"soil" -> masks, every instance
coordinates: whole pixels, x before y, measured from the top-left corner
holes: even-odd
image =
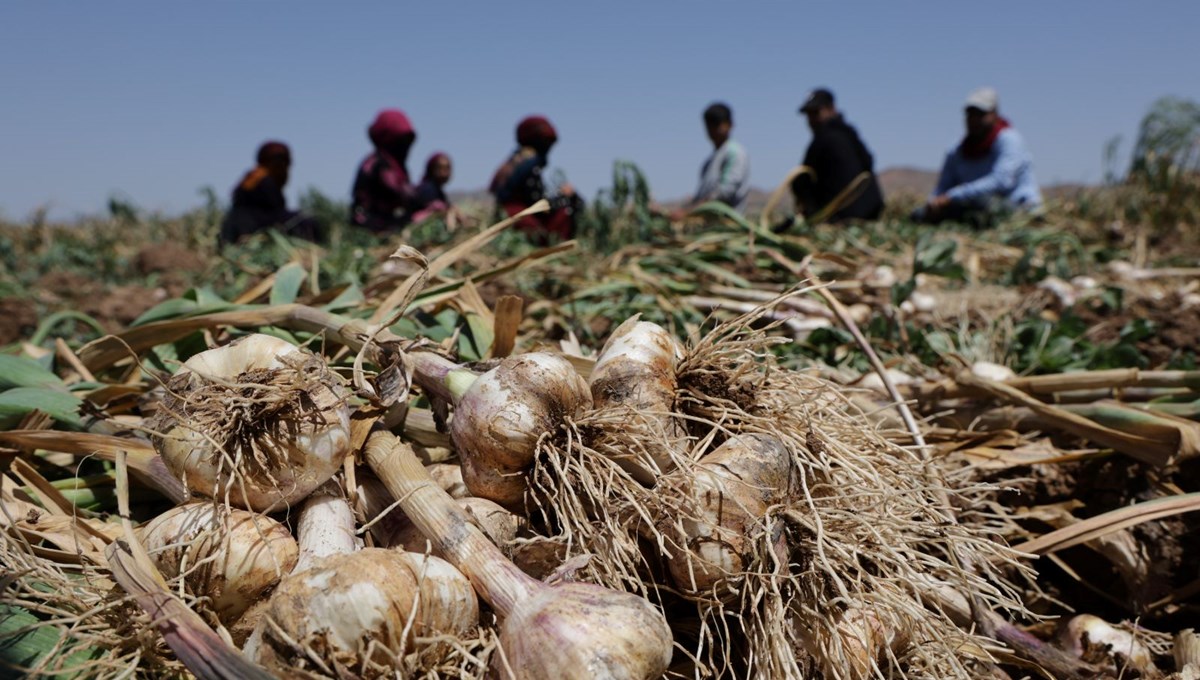
[[[38,322],[38,317],[35,306],[31,301],[14,297],[0,298],[0,347],[27,338],[35,332]]]
[[[1152,604],[1177,589],[1185,587],[1199,576],[1196,565],[1200,555],[1200,519],[1190,514],[1133,525],[1128,530],[1146,556],[1151,571],[1132,582],[1125,581],[1107,560],[1091,549],[1083,546],[1062,551],[1057,555],[1082,578],[1082,583],[1048,560],[1039,560],[1039,585],[1051,596],[1076,606],[1087,603],[1079,612],[1095,614],[1113,622],[1139,615],[1159,626],[1185,613],[1168,607],[1154,608]],[[1200,478],[1200,461],[1190,461],[1178,469],[1156,470],[1120,456],[1085,461],[1006,470],[994,481],[1013,490],[1000,496],[1005,505],[1026,507],[1080,500],[1084,505],[1072,512],[1081,519],[1162,496],[1162,483],[1171,482],[1186,491],[1198,490],[1195,484]],[[1126,607],[1118,607],[1092,592],[1088,585],[1113,595]],[[1050,527],[1038,526],[1039,534]]]
[[[139,250],[134,259],[134,265],[137,271],[143,276],[157,273],[162,274],[176,274],[184,272],[199,272],[204,270],[206,266],[205,258],[199,253],[174,242],[164,242],[148,245]]]
[[[1159,298],[1146,296],[1128,302],[1119,310],[1115,311],[1097,304],[1082,304],[1075,306],[1075,314],[1089,324],[1088,338],[1094,342],[1116,342],[1126,324],[1137,319],[1144,319],[1153,323],[1155,331],[1151,337],[1135,343],[1139,351],[1149,359],[1149,368],[1161,368],[1174,358],[1197,351],[1196,338],[1200,337],[1200,310],[1193,309],[1184,311],[1182,297],[1178,292],[1171,292]]]
[[[126,327],[145,311],[167,298],[167,291],[161,288],[153,289],[135,285],[114,287],[105,293],[80,302],[80,307],[83,312],[97,319],[104,328],[111,332],[118,332]]]

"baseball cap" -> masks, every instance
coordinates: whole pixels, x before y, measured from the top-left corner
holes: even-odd
[[[997,110],[998,106],[998,95],[995,89],[990,87],[982,87],[971,92],[967,97],[964,104],[964,108],[974,108],[986,112],[992,112]]]
[[[804,102],[799,109],[799,113],[807,113],[826,106],[832,106],[834,103],[834,95],[830,90],[823,88],[818,88],[811,91]]]

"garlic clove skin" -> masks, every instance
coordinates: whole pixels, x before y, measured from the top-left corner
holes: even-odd
[[[479,605],[478,598],[471,584],[462,573],[440,557],[409,552],[399,552],[400,556],[417,582],[420,596],[415,632],[416,636],[428,636],[444,633],[461,633],[476,626],[479,620]]]
[[[257,333],[191,357],[172,378],[152,426],[161,435],[154,442],[167,467],[193,492],[207,497],[228,498],[233,505],[261,512],[272,512],[296,503],[335,474],[350,449],[350,412],[347,389],[320,357],[278,338]]]
[[[643,598],[627,593],[618,593],[592,584],[568,583],[548,588],[519,604],[501,626],[501,648],[493,662],[493,669],[505,680],[639,680],[661,677],[670,663],[672,650],[671,632],[661,612]],[[595,640],[599,630],[603,632],[602,645]]]
[[[440,559],[380,548],[367,548],[357,552],[327,557],[307,571],[287,577],[273,593],[258,642],[246,651],[259,663],[278,675],[291,676],[314,668],[303,650],[293,648],[288,639],[321,658],[322,662],[346,676],[364,675],[371,665],[390,667],[393,657],[413,651],[414,639],[442,634],[458,635],[478,625],[478,599],[466,578]],[[287,638],[281,638],[275,628],[281,629]],[[412,625],[405,634],[411,616]]]
[[[211,501],[186,504],[164,512],[140,529],[140,539],[158,568],[166,578],[173,579],[186,571],[185,584],[193,595],[211,597],[211,606],[222,622],[229,623],[237,619],[271,587],[292,570],[298,560],[298,546],[286,526],[268,517],[239,509],[231,509]]]
[[[465,484],[463,477],[462,467],[456,464],[442,463],[436,463],[425,466],[426,470],[434,481],[453,498],[461,498],[470,497],[470,493]]]

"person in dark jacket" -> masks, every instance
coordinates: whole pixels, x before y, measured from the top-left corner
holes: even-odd
[[[883,196],[873,170],[873,158],[853,126],[847,124],[836,107],[833,94],[827,89],[819,88],[811,92],[799,111],[806,116],[813,136],[802,163],[814,172],[799,175],[791,184],[798,211],[808,219],[823,211],[864,172],[868,174],[857,189],[851,189],[853,200],[849,200],[825,217],[826,221],[837,222],[853,219],[877,219],[883,210]]]
[[[267,141],[260,146],[256,155],[256,166],[245,174],[233,191],[231,208],[222,223],[219,235],[219,245],[223,246],[234,243],[247,236],[274,227],[289,235],[315,241],[321,240],[322,232],[319,224],[312,218],[287,209],[283,190],[289,179],[291,156],[289,147],[280,141]]]
[[[409,223],[416,197],[416,188],[412,183],[406,167],[408,154],[417,135],[406,114],[398,109],[382,110],[368,129],[368,136],[375,149],[360,163],[352,190],[351,223],[378,233],[400,230]]]
[[[489,190],[495,197],[497,205],[510,217],[544,198],[549,199],[550,212],[525,217],[515,226],[536,243],[545,244],[553,239],[566,240],[574,236],[578,217],[583,209],[583,202],[569,183],[563,184],[555,195],[548,195],[542,174],[548,163],[548,153],[557,140],[557,133],[550,121],[542,116],[529,116],[519,123],[516,130],[517,148],[494,174]]]

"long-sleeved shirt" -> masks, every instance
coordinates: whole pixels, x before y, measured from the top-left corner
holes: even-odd
[[[815,171],[815,179],[806,174],[798,176],[792,184],[793,195],[808,217],[824,208],[863,172],[873,173],[873,158],[855,130],[839,116],[818,126],[802,163]],[[883,210],[883,196],[876,177],[872,174],[860,191],[857,198],[829,217],[829,221],[836,222],[848,219],[877,219]]]
[[[744,205],[748,192],[749,164],[747,151],[737,142],[729,138],[703,163],[700,174],[700,181],[692,203],[698,203],[715,200],[740,210]]]
[[[993,197],[999,197],[1009,208],[1032,209],[1042,206],[1042,196],[1034,175],[1032,157],[1019,133],[1011,127],[1000,132],[989,152],[981,158],[966,158],[958,146],[948,152],[933,196],[946,195],[953,203],[966,206],[984,206]]]

